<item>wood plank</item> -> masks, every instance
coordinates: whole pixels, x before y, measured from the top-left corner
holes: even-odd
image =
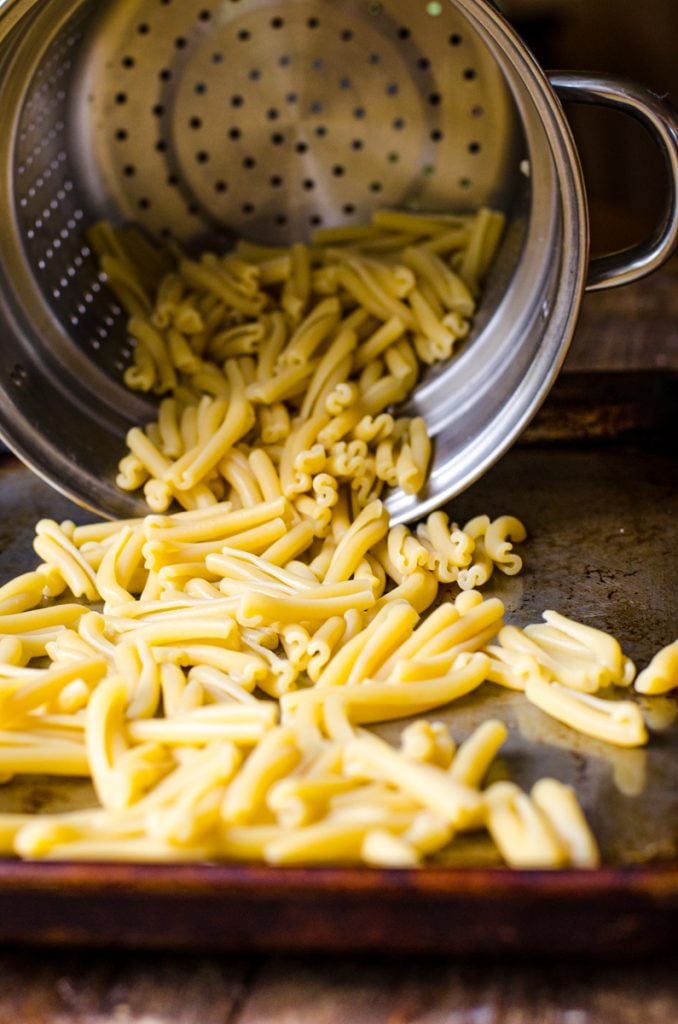
[[[114,1024],[227,1024],[237,1013],[252,969],[247,962],[238,958],[224,960],[211,957],[110,953],[25,951],[0,953],[0,1024]]]
[[[675,1024],[678,1017],[678,962],[594,966],[577,961],[561,963],[489,962],[462,963],[436,958],[417,958],[386,960],[274,958],[264,964],[248,999],[233,1024],[639,1024]]]
[[[625,287],[585,294],[573,341],[564,366],[564,371],[678,370],[678,257],[673,257],[663,268],[646,278]]]

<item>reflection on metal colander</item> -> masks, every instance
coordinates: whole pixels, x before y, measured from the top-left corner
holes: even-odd
[[[505,190],[509,136],[513,129],[506,88],[495,61],[460,15],[449,9],[441,25],[442,5],[331,4],[310,0],[290,4],[227,2],[209,7],[201,0],[167,3],[144,0],[111,6],[94,28],[98,44],[89,47],[78,71],[73,113],[81,127],[84,180],[93,199],[114,198],[118,209],[160,235],[192,239],[201,231],[234,232],[272,243],[300,239],[321,223],[363,223],[376,205],[454,209],[478,206]]]

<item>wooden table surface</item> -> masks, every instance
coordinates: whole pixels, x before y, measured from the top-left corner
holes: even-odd
[[[188,953],[30,949],[0,949],[0,1024],[301,1024],[529,1024],[678,1024],[678,938],[674,949],[650,961],[634,959],[631,949],[628,961],[478,960],[466,962],[452,957],[242,956]],[[571,370],[678,370],[678,260],[649,280],[614,292],[587,296],[567,367]]]
[[[674,956],[663,963],[599,964],[576,962],[458,962],[453,959],[409,958],[225,957],[176,954],[91,953],[79,950],[63,952],[8,951],[0,955],[0,1024],[674,1024],[678,1019],[678,960]]]
[[[674,1024],[678,1019],[678,959],[625,964],[595,964],[587,962],[462,962],[446,959],[291,958],[226,958],[207,955],[92,954],[82,951],[50,953],[8,952],[0,955],[0,1024],[214,1024]]]

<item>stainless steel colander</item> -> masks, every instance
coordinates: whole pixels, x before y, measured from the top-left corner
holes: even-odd
[[[435,439],[435,459],[428,488],[419,501],[394,492],[388,503],[395,520],[412,519],[463,489],[506,449],[534,413],[556,377],[572,334],[583,289],[621,283],[653,270],[672,252],[678,234],[676,121],[655,97],[634,85],[607,77],[559,74],[548,80],[513,31],[484,0],[58,0],[0,0],[0,92],[5,120],[0,146],[0,320],[2,332],[0,431],[14,451],[52,484],[87,506],[110,516],[139,512],[133,498],[116,490],[114,476],[128,427],[153,417],[152,407],[122,386],[121,375],[130,355],[123,313],[102,278],[85,238],[86,227],[102,217],[139,223],[158,239],[174,237],[196,248],[227,247],[236,235],[274,244],[304,239],[315,226],[363,223],[378,206],[446,212],[490,204],[506,210],[509,228],[486,288],[472,335],[457,358],[425,375],[409,406],[425,416]],[[588,264],[587,211],[577,155],[555,91],[569,99],[614,104],[642,121],[662,148],[670,172],[666,214],[653,239],[633,250]]]

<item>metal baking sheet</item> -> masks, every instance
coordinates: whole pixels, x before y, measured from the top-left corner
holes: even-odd
[[[0,863],[0,940],[253,949],[430,949],[467,952],[510,950],[592,951],[633,954],[661,948],[678,927],[678,703],[673,696],[640,699],[652,733],[647,749],[621,750],[580,736],[549,719],[520,696],[486,683],[477,693],[437,713],[460,739],[483,718],[493,714],[506,720],[511,734],[493,771],[527,786],[546,773],[575,785],[602,848],[603,866],[596,871],[512,872],[498,865],[490,846],[473,841],[478,867],[460,869],[456,853],[420,871],[380,871],[369,869],[277,869],[259,866]],[[639,667],[678,634],[676,519],[678,512],[677,457],[659,433],[640,434],[625,439],[517,446],[448,509],[459,523],[478,513],[518,515],[528,526],[522,575],[499,578],[493,592],[505,601],[508,621],[520,625],[537,621],[548,607],[614,633]],[[34,522],[41,517],[87,521],[87,516],[9,457],[0,463],[0,579],[5,579],[34,565],[31,543]],[[87,784],[19,778],[0,790],[1,809],[36,811],[83,805],[92,797]],[[390,737],[403,726],[398,722],[382,729]]]

